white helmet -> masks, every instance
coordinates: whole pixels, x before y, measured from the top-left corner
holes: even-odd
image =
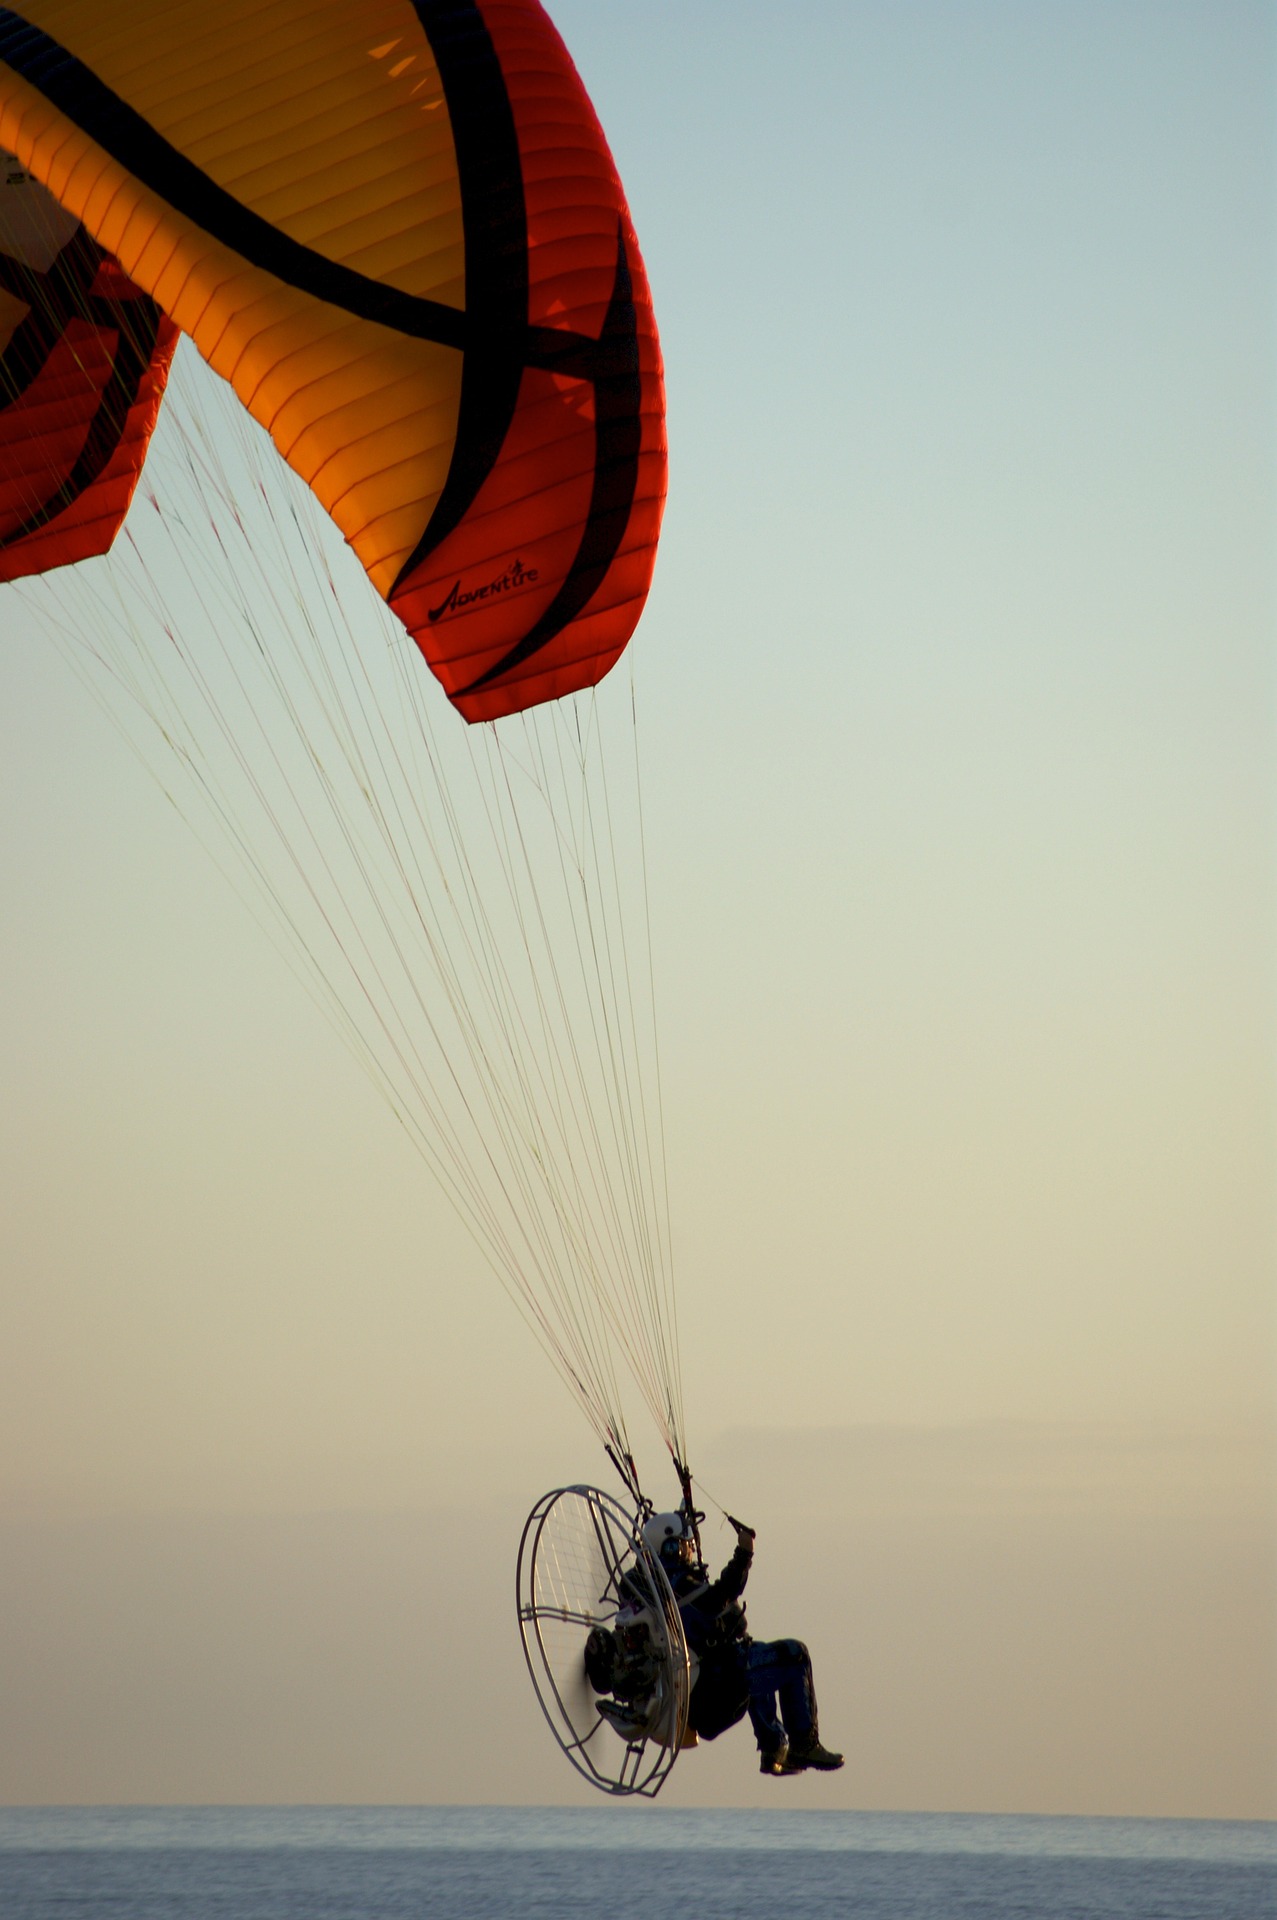
[[[648,1550],[659,1557],[663,1548],[671,1541],[680,1540],[684,1537],[684,1524],[682,1515],[676,1512],[655,1514],[644,1524],[641,1537]]]

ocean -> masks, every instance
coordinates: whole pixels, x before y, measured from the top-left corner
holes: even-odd
[[[1037,1920],[1273,1920],[1277,1913],[1277,1825],[1266,1823],[779,1811],[666,1810],[647,1806],[578,1809],[414,1808],[0,1809],[0,1915],[5,1920],[420,1920],[570,1920],[676,1909],[697,1920]]]

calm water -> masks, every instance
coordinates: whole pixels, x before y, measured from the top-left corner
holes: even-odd
[[[1050,1920],[1277,1920],[1277,1828],[1270,1824],[823,1813],[622,1809],[0,1809],[0,1915],[5,1920],[395,1920],[439,1915],[452,1920],[560,1920],[676,1909],[697,1920]]]

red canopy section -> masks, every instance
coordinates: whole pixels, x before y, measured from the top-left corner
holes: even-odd
[[[156,418],[178,331],[74,220],[10,156],[0,154],[0,582],[82,560],[109,549],[128,510]]]

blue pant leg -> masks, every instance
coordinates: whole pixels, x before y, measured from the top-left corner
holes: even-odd
[[[775,1753],[784,1743],[785,1733],[777,1714],[777,1680],[769,1644],[754,1642],[749,1649],[747,1657],[748,1711],[759,1751]]]
[[[816,1706],[810,1659],[805,1645],[795,1640],[752,1643],[748,1655],[749,1714],[760,1750],[775,1750],[786,1735],[791,1742],[817,1733]]]

